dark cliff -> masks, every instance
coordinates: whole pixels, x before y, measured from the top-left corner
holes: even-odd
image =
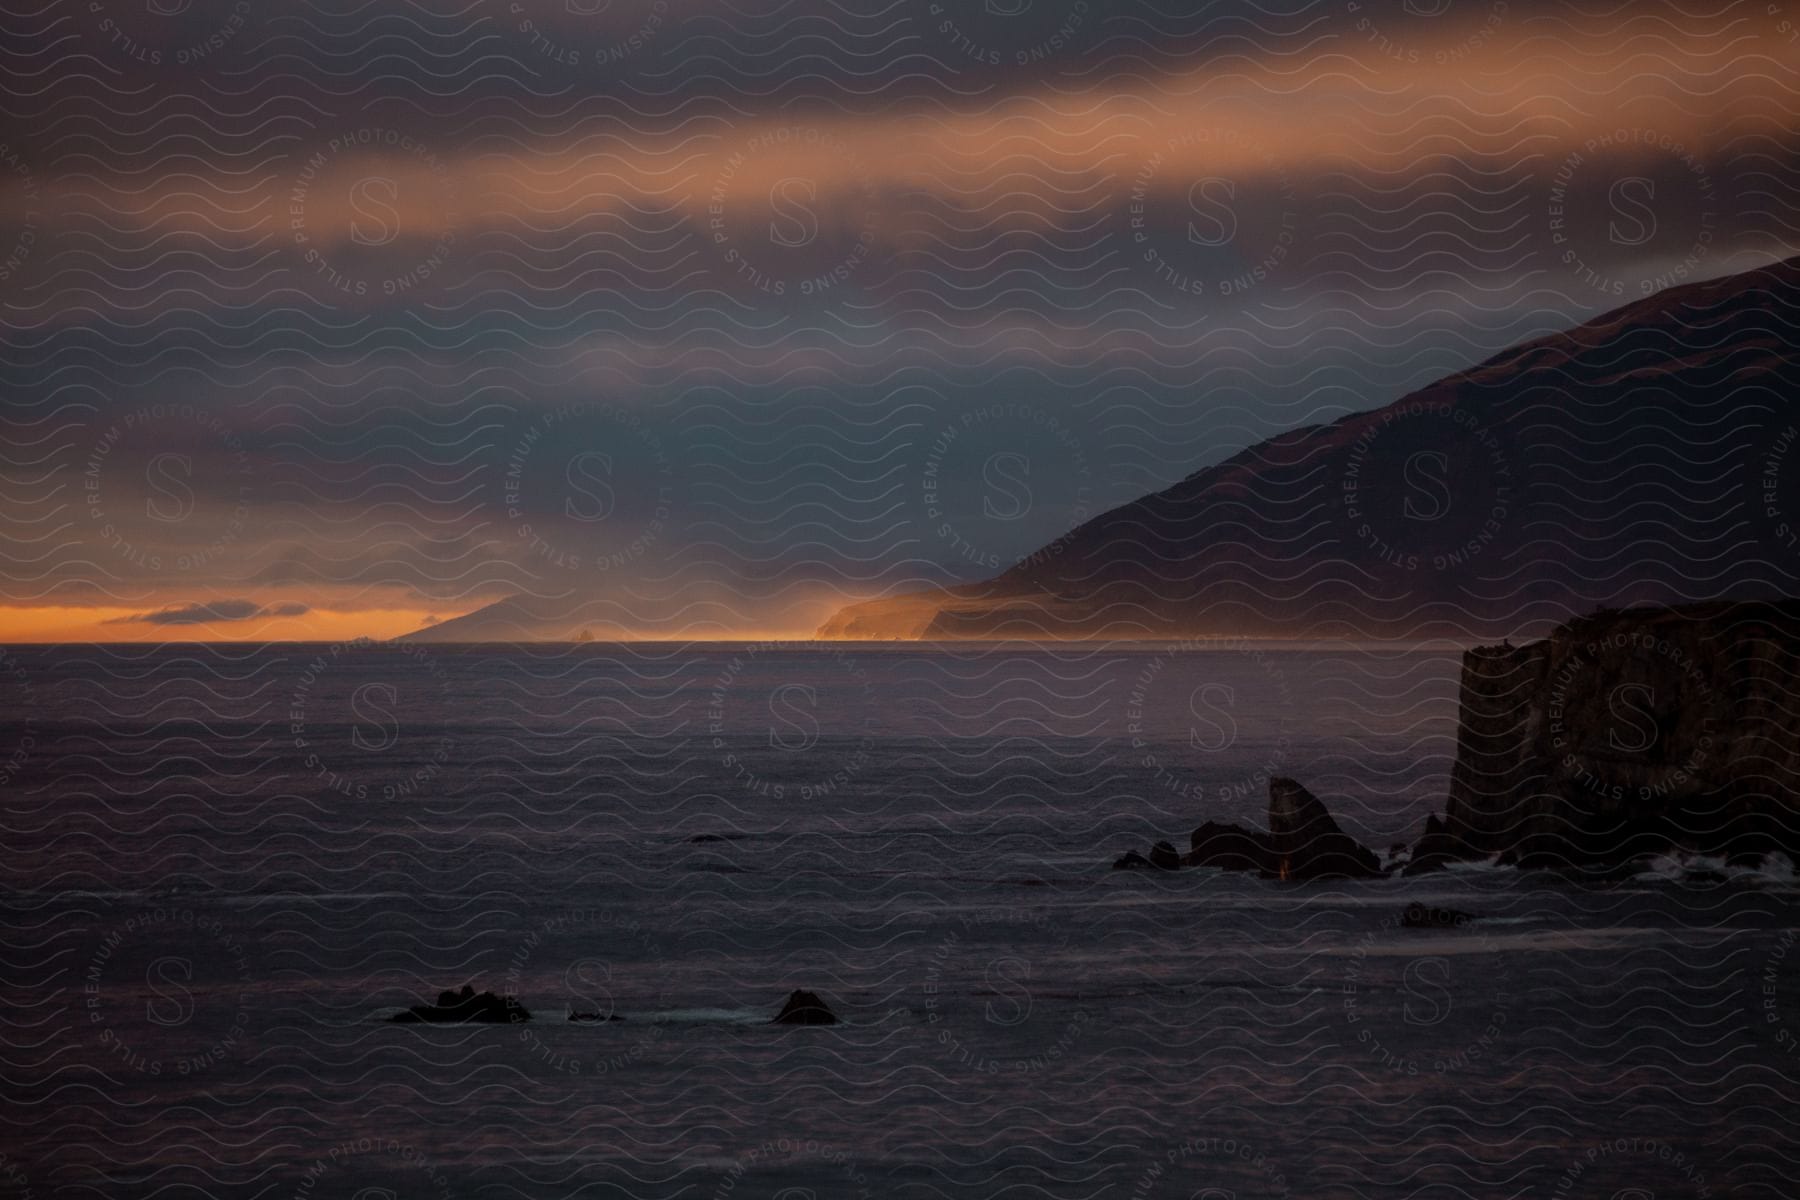
[[[1414,869],[1427,869],[1446,860],[1499,854],[1531,866],[1611,864],[1672,848],[1707,853],[1753,854],[1800,849],[1800,600],[1604,612],[1567,623],[1545,639],[1526,646],[1476,647],[1463,658],[1458,751],[1445,812],[1414,849]]]

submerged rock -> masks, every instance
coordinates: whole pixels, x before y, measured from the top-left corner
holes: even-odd
[[[810,991],[797,989],[790,994],[780,1012],[772,1019],[772,1023],[804,1025],[832,1025],[838,1023],[838,1018],[818,995]]]
[[[1402,928],[1457,928],[1476,918],[1470,914],[1452,909],[1425,905],[1416,901],[1409,904],[1403,913],[1400,922]]]
[[[581,1023],[586,1024],[624,1021],[623,1017],[617,1014],[604,1013],[597,1011],[578,1011],[571,1008],[568,1013],[567,1020],[572,1023]]]
[[[478,993],[466,983],[460,991],[442,991],[435,1005],[417,1005],[389,1019],[396,1023],[515,1023],[531,1020],[530,1012],[515,998],[498,996],[491,991]]]

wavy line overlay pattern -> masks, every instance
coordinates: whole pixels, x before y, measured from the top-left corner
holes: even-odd
[[[1457,760],[1463,648],[1614,604],[1794,592],[1795,278],[1771,271],[1727,321],[1639,316],[1625,340],[1503,354],[1664,291],[1764,269],[1800,251],[1800,5],[1759,0],[305,0],[0,0],[0,812],[6,843],[0,985],[0,1195],[75,1197],[1420,1197],[1792,1197],[1800,1170],[1800,968],[1791,862],[1668,858],[1599,882],[1481,862],[1420,877],[1294,884],[1211,870],[1109,871],[1114,856],[1213,820],[1262,824],[1273,777],[1300,778],[1365,845],[1405,843],[1472,767]],[[1106,632],[1042,643],[812,638],[842,612],[1001,577],[1031,584],[1035,633]],[[1480,507],[1468,536],[1410,551],[1406,523],[1342,521],[1361,495],[1403,487],[1406,519]],[[1428,385],[1478,364],[1529,368],[1529,387],[1488,407],[1434,402]],[[523,1004],[494,1024],[391,1021],[464,983]],[[770,1024],[794,988],[822,995],[837,1025]],[[1476,913],[1467,926],[1412,928],[1411,902]],[[1193,617],[1186,637],[1144,642],[1173,605]],[[1204,500],[1204,547],[1167,532]],[[1769,701],[1791,732],[1797,688],[1783,675]],[[1110,529],[1107,565],[1063,534]],[[1349,419],[1417,393],[1394,421]]]

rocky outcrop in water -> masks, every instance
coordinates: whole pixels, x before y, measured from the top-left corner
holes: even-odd
[[[1157,842],[1147,859],[1133,850],[1114,862],[1114,869],[1177,869],[1183,865],[1252,872],[1282,880],[1301,881],[1325,879],[1379,878],[1385,874],[1376,855],[1340,829],[1324,804],[1294,779],[1276,776],[1270,783],[1267,833],[1210,821],[1192,831],[1189,853],[1180,857],[1168,842]]]
[[[1463,657],[1458,748],[1445,813],[1429,820],[1406,871],[1420,874],[1455,860],[1492,857],[1534,868],[1607,868],[1669,850],[1750,858],[1800,847],[1800,600],[1603,612],[1567,623],[1539,642],[1474,648]]]
[[[415,1005],[405,1012],[393,1016],[390,1020],[396,1023],[514,1023],[531,1020],[531,1013],[512,996],[498,996],[491,991],[478,993],[466,983],[460,991],[446,990],[440,993],[436,1005]]]
[[[1278,777],[1270,781],[1269,819],[1271,848],[1277,860],[1277,873],[1282,879],[1303,880],[1337,878],[1377,878],[1383,875],[1377,855],[1341,831],[1325,805],[1294,779]]]
[[[1458,910],[1435,906],[1429,906],[1416,901],[1408,904],[1400,919],[1400,927],[1411,929],[1432,929],[1459,928],[1474,919],[1473,915]]]
[[[1113,870],[1155,870],[1172,871],[1179,870],[1183,864],[1181,857],[1172,844],[1166,841],[1158,841],[1152,847],[1147,858],[1135,851],[1129,851],[1113,862]]]
[[[1205,866],[1228,870],[1251,871],[1267,874],[1277,874],[1279,864],[1267,834],[1245,829],[1239,826],[1207,821],[1190,834],[1190,850],[1183,860],[1189,866]]]
[[[779,1013],[772,1019],[772,1023],[816,1026],[837,1024],[839,1020],[821,997],[810,991],[798,989],[790,994]]]

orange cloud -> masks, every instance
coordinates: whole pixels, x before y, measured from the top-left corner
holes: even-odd
[[[1563,152],[1610,128],[1647,126],[1701,148],[1730,122],[1784,124],[1793,96],[1773,74],[1719,61],[1716,39],[1694,39],[1689,51],[1649,12],[1607,31],[1609,43],[1585,44],[1580,30],[1478,19],[1444,28],[1429,42],[1401,47],[1373,27],[1258,62],[1235,58],[1179,76],[1023,92],[973,110],[918,109],[887,115],[688,117],[666,130],[584,126],[581,140],[529,144],[513,154],[483,153],[370,125],[333,126],[298,147],[286,166],[246,192],[243,178],[184,158],[168,176],[148,182],[140,175],[34,182],[58,193],[57,220],[95,210],[157,228],[256,239],[277,233],[299,249],[377,246],[397,234],[425,240],[488,226],[553,228],[582,220],[676,209],[704,226],[715,209],[747,196],[764,202],[784,180],[803,178],[825,193],[925,191],[969,209],[1004,201],[1010,216],[1050,220],[1085,189],[1119,181],[1153,155],[1171,179],[1227,172],[1417,172],[1438,160],[1500,158],[1513,165],[1540,152]],[[1739,21],[1746,54],[1774,18],[1762,16]],[[28,203],[16,183],[0,194],[0,212],[20,212]]]

